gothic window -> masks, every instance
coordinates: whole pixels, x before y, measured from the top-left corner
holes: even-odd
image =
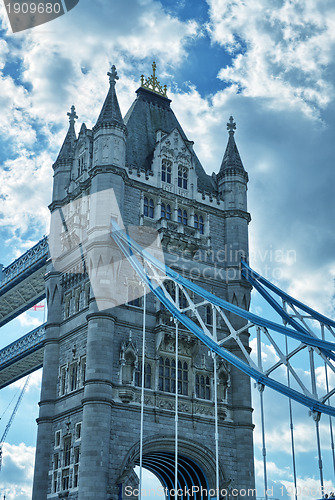
[[[175,393],[176,389],[176,366],[175,359],[165,358],[161,357],[159,361],[159,390],[172,393]],[[188,365],[186,361],[178,360],[178,394],[188,395]]]
[[[56,430],[55,437],[55,447],[59,447],[60,446],[60,442],[61,432],[59,429],[57,432]]]
[[[202,215],[198,216],[198,214],[194,214],[194,227],[195,229],[199,229],[200,234],[204,234],[204,220]]]
[[[61,366],[60,377],[60,396],[64,395],[66,391],[67,366],[63,366],[62,368]]]
[[[187,226],[188,224],[188,214],[186,210],[184,210],[178,209],[178,222],[182,223]]]
[[[59,455],[60,454],[56,453],[54,455],[54,470],[57,470],[59,467]]]
[[[165,218],[169,220],[171,219],[171,206],[168,204],[162,203],[161,206],[161,218]]]
[[[197,229],[199,228],[199,219],[197,214],[194,214],[194,228]]]
[[[78,482],[79,470],[79,466],[77,465],[75,465],[74,468],[73,482],[73,486],[74,488],[78,487]]]
[[[207,305],[206,308],[206,324],[211,326],[213,323],[212,309],[210,305]]]
[[[81,425],[82,425],[81,423],[77,423],[75,429],[75,436],[76,440],[82,439],[81,438]]]
[[[56,493],[57,491],[57,472],[54,472],[53,475],[53,492]]]
[[[169,160],[163,159],[162,164],[161,178],[163,182],[170,183],[171,183],[172,165],[172,164]]]
[[[128,305],[130,305],[136,307],[140,307],[141,305],[140,295],[141,295],[139,288],[135,285],[129,285],[128,288]]]
[[[78,158],[78,176],[79,176],[83,173],[84,169],[84,155],[82,155],[82,156]]]
[[[78,379],[77,380],[78,370],[78,366],[77,362],[70,364],[70,391],[73,391],[77,389],[77,385]]]
[[[144,216],[152,218],[154,218],[154,203],[153,199],[149,199],[146,197],[144,197]]]
[[[204,234],[204,223],[203,216],[200,215],[199,220],[199,228],[200,234]]]
[[[149,201],[149,216],[150,218],[154,218],[154,202],[151,198]]]
[[[68,490],[69,488],[69,468],[62,470],[62,490]]]
[[[53,475],[53,492],[56,493],[57,491],[57,472],[54,472]]]
[[[211,393],[210,378],[207,376],[199,374],[196,374],[196,378],[195,382],[196,388],[196,397],[209,400],[211,396]]]
[[[188,185],[188,169],[185,167],[179,166],[178,169],[178,187],[185,189],[187,189]]]
[[[66,467],[70,465],[71,449],[71,438],[70,436],[64,438],[64,444],[63,459],[63,463],[64,467]]]
[[[151,365],[148,363],[145,364],[144,377],[144,387],[147,388],[151,389],[152,379],[152,372]],[[135,372],[135,384],[138,388],[142,386],[142,363],[143,362],[139,361],[138,366]]]
[[[83,386],[85,382],[86,374],[86,356],[83,356],[80,361],[80,385]]]

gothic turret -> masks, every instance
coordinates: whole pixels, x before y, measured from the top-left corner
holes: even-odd
[[[234,137],[236,127],[232,115],[227,124],[229,136],[228,142],[219,173],[217,174],[218,189],[224,201],[225,213],[225,251],[227,266],[227,286],[228,300],[236,305],[248,309],[250,300],[250,288],[241,277],[240,272],[240,264],[241,258],[248,260],[248,225],[250,221],[250,215],[247,211],[247,191],[248,175],[244,168]]]
[[[72,104],[71,112],[67,113],[69,117],[69,128],[66,136],[57,158],[53,165],[54,173],[54,178],[53,201],[61,201],[66,195],[66,186],[70,183],[71,171],[74,157],[76,138],[75,126],[75,121],[78,117],[75,111],[75,108]]]
[[[246,196],[248,177],[248,175],[244,168],[234,137],[236,127],[232,115],[227,124],[227,129],[229,133],[229,137],[228,142],[218,175],[217,174],[218,189],[225,202],[225,208],[230,210],[235,209],[245,211],[247,210]]]
[[[113,65],[110,72],[106,73],[109,77],[110,87],[106,98],[96,124],[93,128],[94,139],[93,152],[93,167],[104,165],[112,165],[123,168],[125,167],[125,151],[127,132],[126,126],[123,121],[115,89],[116,82],[119,78],[115,66]]]

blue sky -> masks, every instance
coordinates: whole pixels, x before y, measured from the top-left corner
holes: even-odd
[[[67,112],[74,103],[79,119],[77,131],[83,121],[90,127],[94,124],[107,91],[108,81],[106,74],[112,64],[116,65],[120,79],[116,87],[123,116],[132,102],[142,74],[150,75],[152,61],[156,60],[159,79],[167,85],[173,108],[189,139],[195,141],[195,149],[205,169],[210,174],[219,170],[227,139],[226,123],[232,113],[237,124],[236,139],[243,162],[249,174],[250,247],[252,266],[277,282],[290,293],[326,314],[334,318],[335,238],[334,232],[335,198],[334,138],[335,134],[334,92],[335,58],[335,7],[332,0],[182,0],[178,1],[128,0],[113,2],[82,0],[70,13],[47,24],[12,35],[3,4],[0,9],[2,23],[0,45],[0,262],[6,265],[48,233],[48,205],[51,199],[52,166],[67,129]],[[7,499],[30,499],[35,432],[40,374],[36,373],[9,435],[3,472],[0,478],[0,488],[8,488]],[[269,469],[269,483],[278,487],[292,483],[286,419],[279,418],[285,402],[275,394],[266,391]],[[318,476],[312,424],[305,408],[294,405],[298,445],[298,475],[302,485],[315,486]],[[0,342],[3,346],[34,328],[42,320],[41,313],[28,312],[2,329]],[[333,480],[326,428],[324,424],[322,437],[324,449],[324,471],[329,487]],[[20,383],[0,393],[0,414],[12,398]],[[255,434],[258,485],[261,484],[260,442],[258,430]],[[265,314],[266,306],[254,298],[253,309]],[[24,433],[27,412],[33,417]],[[256,408],[255,420],[258,424],[259,414]]]

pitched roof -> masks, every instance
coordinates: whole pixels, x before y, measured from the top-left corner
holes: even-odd
[[[229,137],[227,146],[224,155],[220,169],[219,174],[223,174],[225,170],[230,169],[234,169],[239,170],[245,172],[245,171],[237,146],[234,137],[234,130],[236,129],[236,125],[233,120],[233,118],[231,115],[229,123],[227,123],[227,128],[229,132]]]
[[[119,105],[115,89],[116,80],[119,79],[114,64],[111,69],[111,73],[107,73],[110,78],[110,87],[102,108],[100,114],[96,123],[95,128],[100,126],[104,124],[118,124],[124,126],[124,125]]]
[[[76,134],[74,126],[75,122],[75,119],[78,119],[78,116],[76,114],[74,105],[71,108],[71,112],[67,113],[70,122],[68,131],[55,163],[62,161],[72,160],[74,155],[74,147],[76,139]]]
[[[135,168],[140,168],[150,169],[154,151],[156,144],[156,134],[159,129],[168,134],[174,129],[178,129],[183,139],[188,140],[183,130],[170,106],[171,100],[164,96],[153,92],[145,88],[141,87],[136,91],[137,97],[125,116],[124,121],[128,131],[128,136],[126,148],[126,164]],[[217,189],[212,177],[206,174],[195,153],[193,152],[193,156],[196,173],[198,177],[198,189],[213,192]]]

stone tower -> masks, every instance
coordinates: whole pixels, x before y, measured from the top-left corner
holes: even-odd
[[[64,498],[78,499],[113,500],[136,496],[133,490],[139,483],[133,469],[139,460],[142,347],[143,295],[137,276],[125,271],[127,264],[115,256],[115,249],[110,236],[110,220],[113,215],[126,227],[134,226],[139,233],[158,234],[167,264],[217,295],[245,308],[249,307],[250,289],[239,276],[240,256],[248,257],[247,177],[235,143],[233,118],[228,124],[229,140],[222,164],[217,174],[207,175],[170,106],[171,102],[156,77],[154,63],[152,77],[142,80],[135,101],[122,119],[115,88],[118,77],[114,65],[108,74],[110,87],[96,124],[90,131],[83,123],[77,138],[74,123],[77,117],[73,106],[69,114],[69,130],[54,166],[54,186],[51,207],[52,220],[49,243],[51,254],[46,280],[48,311],[33,493],[33,500]],[[181,486],[198,486],[208,490],[215,488],[215,459],[213,361],[206,348],[184,328],[179,327],[178,353],[179,431],[178,479]],[[175,326],[168,313],[151,293],[146,298],[145,388],[143,465],[157,476],[165,487],[174,488],[174,456]],[[254,488],[254,475],[250,383],[248,378],[221,360],[218,364],[219,462],[220,489]],[[202,312],[204,322],[210,326],[213,320],[211,308],[204,306]],[[226,334],[224,325],[218,323],[218,338]],[[165,284],[173,298],[175,294],[172,282]],[[231,317],[231,321],[238,327],[239,318]]]

